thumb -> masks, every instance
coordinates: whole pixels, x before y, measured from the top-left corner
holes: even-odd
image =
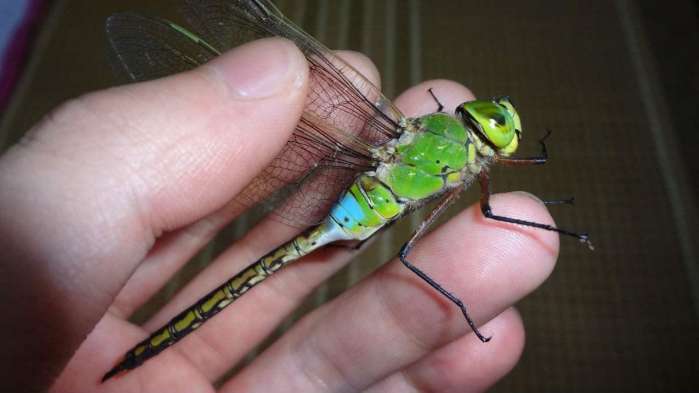
[[[150,218],[150,225],[155,230],[175,228],[192,221],[219,207],[244,187],[279,151],[298,122],[305,101],[308,67],[304,57],[291,42],[280,39],[265,39],[242,46],[193,71],[158,80],[111,90],[107,93],[118,93],[95,104],[111,115],[114,139],[108,147],[122,149],[125,141],[129,146],[129,171],[137,173],[139,203]]]
[[[137,264],[143,259],[159,233],[190,223],[223,205],[249,182],[281,148],[300,117],[305,102],[308,68],[304,57],[291,42],[279,39],[266,39],[244,45],[195,70],[168,78],[96,92],[74,100],[55,110],[0,159],[0,236],[7,247],[0,248],[0,260],[4,260],[3,279],[14,284],[0,289],[1,311],[17,326],[34,327],[0,332],[11,344],[2,352],[10,359],[27,359],[27,364],[15,361],[16,370],[44,370],[47,376],[57,372],[96,323]]]

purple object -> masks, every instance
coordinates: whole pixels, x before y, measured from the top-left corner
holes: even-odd
[[[45,0],[27,0],[24,5],[24,12],[19,22],[15,25],[15,29],[11,32],[4,51],[0,56],[0,111],[4,111],[15,86],[21,75],[22,68],[25,64],[37,31],[36,27],[44,15],[45,7]]]

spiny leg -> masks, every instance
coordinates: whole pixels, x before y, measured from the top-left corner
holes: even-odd
[[[540,156],[524,158],[503,158],[497,157],[495,162],[508,166],[542,165],[546,163],[549,157],[545,142],[546,139],[551,135],[551,131],[547,129],[547,132],[539,141],[541,148]],[[560,205],[562,204],[573,205],[575,200],[574,196],[569,198],[550,200],[543,200],[542,202],[546,205]]]
[[[553,200],[543,200],[542,202],[546,205],[563,205],[561,204],[569,205],[573,205],[575,201],[575,197],[569,197],[569,198]]]
[[[542,165],[546,163],[549,157],[545,142],[546,139],[551,135],[551,131],[547,129],[547,133],[539,140],[541,147],[541,152],[539,156],[530,157],[524,158],[512,158],[496,157],[495,160],[497,163],[502,164],[508,166],[515,166],[538,165]]]
[[[402,263],[419,277],[453,303],[460,309],[466,320],[469,326],[477,337],[483,342],[487,342],[492,338],[483,336],[478,329],[475,323],[469,315],[463,302],[455,295],[444,288],[429,276],[407,260],[407,256],[419,239],[426,233],[429,228],[444,211],[461,193],[461,189],[457,188],[449,192],[430,213],[412,236],[402,247],[399,254],[399,258]]]
[[[428,91],[429,93],[437,104],[438,105],[436,113],[437,112],[442,112],[444,108],[444,106],[439,100],[434,93],[432,88],[429,88]]]
[[[578,233],[555,227],[551,225],[528,221],[520,219],[497,215],[493,213],[489,202],[490,196],[490,181],[488,173],[486,170],[482,170],[479,175],[479,181],[481,189],[481,196],[480,200],[481,210],[485,217],[498,221],[537,228],[545,230],[557,232],[557,233],[573,237],[586,244],[591,250],[594,249],[587,233]]]

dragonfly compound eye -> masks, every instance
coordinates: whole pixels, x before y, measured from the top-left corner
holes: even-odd
[[[493,100],[502,106],[503,106],[510,115],[514,121],[514,125],[518,138],[521,138],[522,128],[521,121],[518,113],[509,97],[501,97]]]
[[[509,148],[516,134],[515,129],[515,120],[506,107],[496,102],[478,100],[465,103],[462,106],[462,110],[466,112],[471,119],[480,130],[483,136],[494,146],[499,149]]]

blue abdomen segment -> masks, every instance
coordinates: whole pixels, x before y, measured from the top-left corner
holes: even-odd
[[[375,177],[367,175],[362,175],[349,188],[331,210],[330,218],[354,239],[363,240],[369,237],[388,222],[393,220],[404,210],[404,206],[396,200],[392,192]]]

